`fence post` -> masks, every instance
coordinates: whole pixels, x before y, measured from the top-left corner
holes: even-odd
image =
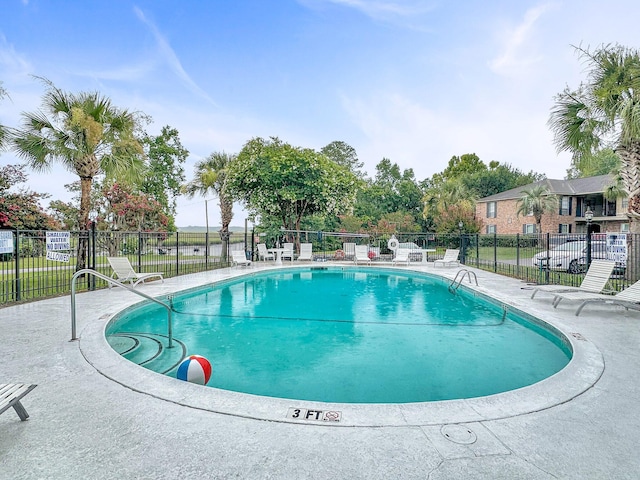
[[[179,269],[179,247],[180,245],[179,232],[176,232],[176,259],[175,257],[176,263],[176,276],[178,276],[180,274]]]
[[[549,285],[550,279],[550,255],[549,251],[550,239],[550,235],[549,231],[546,235],[546,244],[547,258],[545,276],[545,283]]]
[[[494,272],[497,272],[497,232],[494,232],[494,240],[493,244],[494,248]]]
[[[20,243],[19,238],[19,231],[17,228],[15,231],[14,243],[15,259],[15,286],[16,290],[15,295],[16,301],[21,300],[21,289],[20,266],[20,252],[19,247]]]
[[[96,272],[96,223],[95,219],[91,221],[91,268]],[[90,290],[93,291],[95,290],[95,285],[96,279],[94,275],[89,275],[90,285]]]
[[[516,274],[519,279],[520,277],[521,270],[520,265],[520,243],[519,241],[520,237],[518,232],[516,235]]]

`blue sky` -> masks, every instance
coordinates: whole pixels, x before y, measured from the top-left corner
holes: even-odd
[[[412,167],[419,181],[443,170],[452,156],[475,152],[485,163],[493,160],[563,179],[571,159],[568,153],[557,154],[546,122],[555,96],[567,85],[576,87],[585,74],[572,45],[595,46],[612,43],[640,48],[640,5],[637,0],[583,1],[429,0],[211,0],[207,1],[125,0],[3,0],[0,15],[0,79],[11,98],[0,102],[0,123],[18,127],[21,112],[38,110],[44,87],[31,76],[44,76],[62,89],[75,92],[98,90],[120,107],[144,112],[154,119],[147,131],[156,135],[165,124],[176,128],[190,155],[185,169],[190,180],[194,163],[215,151],[238,152],[249,138],[276,136],[293,145],[317,149],[338,139],[354,146],[370,177],[375,174],[375,165],[385,156],[405,169]],[[74,174],[56,166],[49,174],[30,173],[30,188],[66,201],[70,197],[62,186],[75,180]],[[180,199],[177,226],[204,225],[204,198]],[[243,225],[246,214],[238,205],[232,225]],[[10,152],[0,155],[0,166],[18,162]],[[216,208],[209,208],[209,224],[218,225],[220,216]]]

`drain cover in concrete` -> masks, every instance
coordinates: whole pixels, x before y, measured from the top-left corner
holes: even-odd
[[[441,432],[444,437],[453,442],[459,444],[463,444],[467,445],[476,442],[477,438],[476,434],[466,426],[454,424],[445,425],[441,428]]]

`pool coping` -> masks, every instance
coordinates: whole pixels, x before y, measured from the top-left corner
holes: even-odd
[[[110,347],[105,336],[105,330],[110,320],[128,306],[123,306],[118,312],[108,313],[87,322],[81,333],[79,344],[82,356],[102,375],[134,391],[186,407],[228,415],[267,421],[297,424],[354,427],[420,426],[476,422],[506,418],[537,412],[568,402],[589,389],[598,381],[604,370],[604,358],[595,345],[577,333],[568,331],[559,319],[550,314],[543,319],[534,311],[532,302],[525,302],[479,286],[465,284],[464,288],[476,291],[551,326],[565,336],[573,351],[572,359],[565,368],[548,378],[532,385],[500,394],[467,399],[397,404],[347,404],[285,399],[247,394],[196,385],[153,372],[126,360]],[[384,265],[385,269],[392,268],[439,275],[446,279],[451,270],[439,272],[425,267],[393,267]],[[222,280],[275,268],[270,266],[265,268],[237,269],[217,280]],[[314,419],[318,412],[339,412],[339,421]],[[297,409],[312,413],[309,418],[292,418],[291,412]],[[309,268],[309,263],[297,266],[285,266],[281,268]],[[174,291],[182,291],[193,287],[176,287]],[[327,262],[324,266],[346,266]],[[213,283],[203,278],[201,285]]]

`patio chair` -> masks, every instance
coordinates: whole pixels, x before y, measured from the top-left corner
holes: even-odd
[[[392,264],[395,265],[398,263],[404,263],[408,266],[410,261],[409,257],[410,251],[410,249],[404,248],[397,248],[395,254],[395,256],[392,261]]]
[[[555,309],[563,299],[573,301],[582,301],[575,314],[577,317],[588,303],[595,303],[603,305],[608,305],[610,304],[622,306],[626,309],[636,309],[640,310],[640,279],[633,284],[615,295],[608,295],[596,293],[584,292],[574,292],[558,293],[554,299],[553,305]]]
[[[312,243],[301,243],[300,246],[300,253],[297,259],[299,261],[312,261],[313,259],[312,247],[313,247]]]
[[[121,283],[129,282],[133,288],[140,283],[150,278],[159,277],[164,283],[163,274],[159,272],[143,273],[135,272],[128,258],[126,257],[106,257],[113,271],[112,278],[114,278]],[[113,284],[109,283],[109,288],[111,288]]]
[[[434,267],[441,263],[443,266],[460,265],[458,258],[459,254],[459,249],[447,249],[442,259],[434,260]]]
[[[258,258],[263,261],[271,260],[275,260],[274,254],[273,253],[268,251],[266,244],[262,243],[258,243],[260,244],[257,244],[258,250]]]
[[[352,259],[356,256],[355,255],[356,244],[354,243],[346,242],[348,243],[343,243],[343,247],[344,257],[346,259]]]
[[[294,259],[294,244],[292,243],[284,243],[283,246],[284,250],[281,256],[282,259],[289,258],[292,262]]]
[[[533,299],[538,292],[541,292],[554,294],[568,292],[580,292],[601,293],[608,281],[615,266],[615,261],[603,260],[593,260],[587,272],[580,285],[576,287],[557,285],[540,285],[534,288],[531,298]]]
[[[21,421],[25,421],[30,417],[20,400],[38,385],[34,384],[0,384],[0,414],[12,407],[18,415]]]
[[[369,245],[355,245],[354,252],[354,261],[356,265],[362,262],[369,264],[372,262],[368,255],[369,251]]]
[[[241,250],[234,250],[231,252],[232,256],[232,262],[235,266],[239,266],[241,265],[246,266],[250,266],[252,262],[252,261],[247,259],[245,251]]]

